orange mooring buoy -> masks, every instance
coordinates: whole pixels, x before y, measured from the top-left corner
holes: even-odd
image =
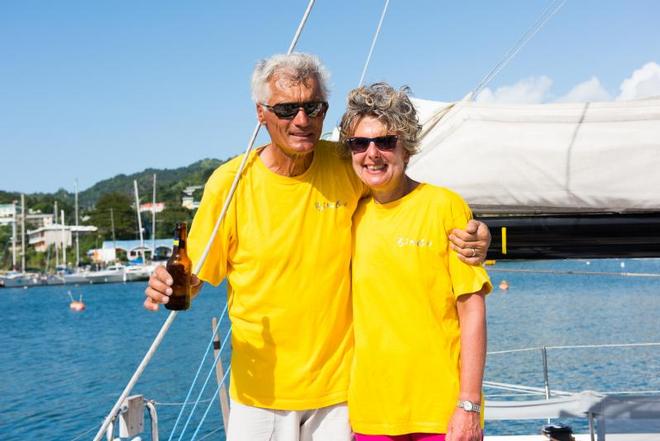
[[[74,311],[79,312],[84,310],[85,308],[85,304],[81,301],[77,301],[73,300],[69,305],[71,310]]]
[[[71,291],[66,292],[71,300],[69,306],[72,311],[79,312],[83,311],[85,309],[85,305],[83,301],[82,300],[82,294],[80,295],[79,300],[74,300],[73,296],[71,295]]]

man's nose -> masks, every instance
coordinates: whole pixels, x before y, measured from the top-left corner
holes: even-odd
[[[302,107],[299,107],[297,112],[294,118],[293,117],[293,122],[298,125],[305,125],[309,124],[311,118],[307,115]]]

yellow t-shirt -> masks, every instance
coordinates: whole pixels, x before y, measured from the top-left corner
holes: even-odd
[[[460,330],[456,306],[457,296],[480,291],[485,284],[492,290],[485,269],[463,264],[449,247],[448,235],[452,228],[464,228],[471,215],[469,208],[458,195],[446,189],[421,183],[417,188],[399,200],[380,205],[372,199],[361,202],[354,217],[354,242],[352,274],[355,351],[349,390],[349,410],[352,427],[358,433],[395,435],[415,432],[446,433],[448,421],[456,408],[459,391]]]
[[[334,143],[322,141],[316,146],[312,163],[304,175],[287,177],[273,173],[260,160],[257,151],[251,154],[227,213],[198,277],[215,285],[227,277],[229,314],[232,324],[231,397],[242,404],[273,409],[298,410],[322,407],[346,401],[353,345],[350,287],[351,221],[359,199],[364,191],[363,185],[354,175],[350,162],[339,158]],[[188,253],[194,264],[200,259],[243,156],[239,156],[218,168],[207,182],[201,204],[194,219],[188,241]]]

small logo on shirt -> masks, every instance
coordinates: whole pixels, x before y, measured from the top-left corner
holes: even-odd
[[[433,244],[432,240],[425,239],[419,239],[419,240],[402,237],[399,237],[396,242],[398,247],[420,247],[418,248],[431,247]]]
[[[318,211],[322,212],[326,210],[338,209],[342,207],[346,207],[347,206],[347,202],[339,200],[338,200],[334,202],[324,201],[319,201],[315,202],[314,206]]]

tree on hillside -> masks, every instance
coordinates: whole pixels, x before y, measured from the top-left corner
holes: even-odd
[[[12,259],[11,242],[12,244],[12,229],[10,225],[0,225],[0,269],[6,270],[11,269]]]
[[[157,228],[156,234],[157,238],[172,238],[174,232],[175,224],[179,222],[186,222],[189,230],[192,221],[193,213],[192,211],[180,206],[172,206],[174,207],[167,206],[163,211],[156,216]]]
[[[0,204],[10,204],[14,201],[20,201],[20,194],[16,192],[12,192],[2,191],[0,189]]]
[[[65,213],[65,223],[70,224],[75,224],[75,216],[74,201],[73,197],[68,197],[62,194],[48,194],[39,193],[26,196],[26,209],[40,212],[46,214],[52,214],[54,211],[54,205],[56,201],[58,205],[58,212],[57,214],[58,222],[61,222],[60,215],[63,210]]]
[[[114,219],[114,229],[116,239],[135,239],[137,232],[137,223],[135,211],[131,205],[131,201],[129,197],[120,193],[113,192],[101,195],[94,209],[89,212],[90,218],[88,223],[98,227],[98,234],[105,240],[112,240],[112,222]]]

